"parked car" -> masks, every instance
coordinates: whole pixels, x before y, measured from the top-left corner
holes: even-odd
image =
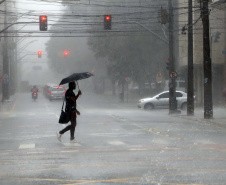
[[[149,110],[153,109],[162,108],[169,108],[169,91],[165,91],[163,92],[158,94],[152,97],[140,99],[138,103],[138,108]],[[184,110],[187,108],[187,93],[186,93],[182,91],[176,91],[176,95],[177,105],[178,108]]]
[[[50,86],[49,88],[48,97],[50,101],[54,99],[64,99],[66,90],[65,89],[63,86]]]

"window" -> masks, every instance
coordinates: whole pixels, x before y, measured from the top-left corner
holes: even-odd
[[[50,90],[52,91],[63,91],[65,90],[61,87],[57,88],[59,87],[55,87]]]
[[[169,93],[167,92],[168,93],[164,93],[159,96],[159,98],[169,98]]]
[[[176,92],[176,97],[182,97],[184,95],[182,93],[178,92]]]

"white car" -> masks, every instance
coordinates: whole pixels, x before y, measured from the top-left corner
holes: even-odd
[[[161,93],[156,95],[153,97],[140,99],[138,103],[138,108],[145,109],[149,110],[157,108],[169,108],[169,91],[165,91]],[[178,108],[183,110],[187,108],[187,93],[180,91],[176,91],[176,95],[177,105]]]

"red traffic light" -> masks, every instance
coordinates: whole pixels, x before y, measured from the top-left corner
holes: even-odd
[[[41,58],[42,52],[43,51],[39,51],[37,52],[38,54],[38,58]]]
[[[66,49],[64,52],[65,57],[66,55],[67,57],[69,53]]]
[[[110,15],[106,15],[105,18],[106,21],[110,21],[111,20],[111,16]]]
[[[47,31],[47,16],[45,15],[40,15],[39,18],[39,23],[40,31]]]
[[[111,15],[104,15],[104,29],[107,30],[111,30],[111,21],[112,23]]]
[[[47,16],[41,16],[40,19],[42,21],[46,21],[47,20]]]

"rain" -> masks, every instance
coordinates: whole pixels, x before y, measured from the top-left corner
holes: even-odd
[[[111,184],[122,185],[126,184],[179,185],[226,185],[226,57],[225,32],[226,2],[219,0],[182,1],[178,0],[65,0],[0,0],[0,7],[0,132],[0,185],[7,185],[53,185],[74,185],[78,184],[95,185]]]

